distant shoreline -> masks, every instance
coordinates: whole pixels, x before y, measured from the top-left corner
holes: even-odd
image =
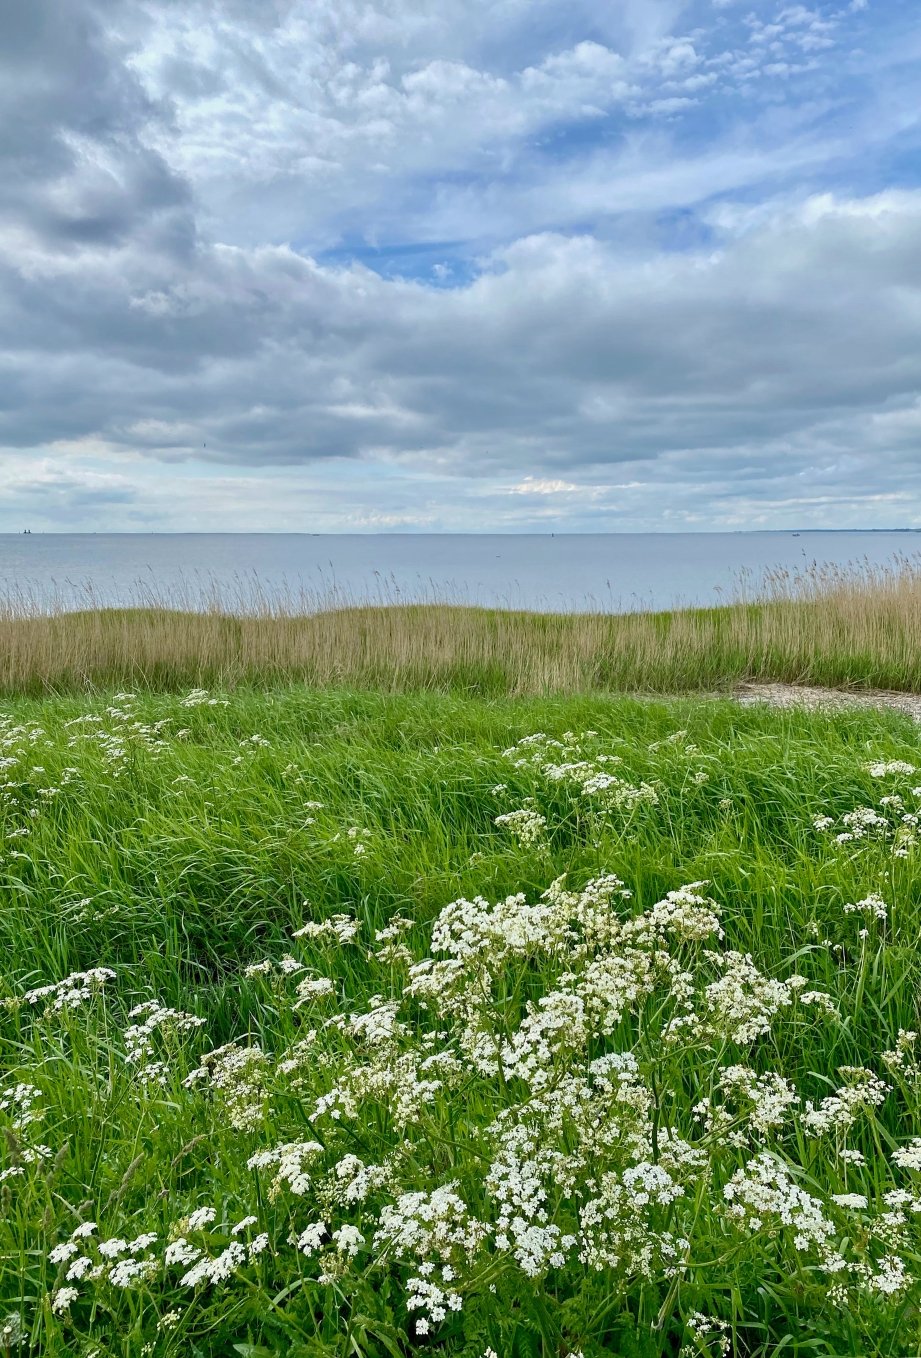
[[[327,531],[322,533],[291,530],[262,531],[224,530],[156,530],[148,531],[29,529],[0,531],[0,539],[34,536],[64,538],[217,538],[228,537],[247,538],[352,539],[383,538],[388,539],[451,538],[569,538],[686,537],[792,536],[813,535],[914,534],[921,533],[921,526],[837,528],[819,527],[738,529],[612,530],[579,530],[556,529],[540,531],[532,528],[503,532],[488,530],[474,532],[417,530],[398,532],[362,531]]]

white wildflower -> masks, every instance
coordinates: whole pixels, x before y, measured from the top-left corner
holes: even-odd
[[[902,775],[909,776],[916,772],[916,767],[906,761],[898,760],[872,762],[867,767],[871,777],[879,779],[892,775]]]
[[[872,1072],[864,1068],[842,1067],[840,1072],[849,1081],[832,1095],[825,1097],[817,1107],[808,1101],[801,1119],[808,1136],[817,1136],[833,1130],[837,1132],[844,1131],[851,1127],[861,1112],[868,1111],[880,1105],[888,1094],[889,1087]]]
[[[184,1237],[180,1237],[168,1244],[164,1252],[164,1262],[168,1267],[177,1266],[187,1266],[195,1262],[201,1256],[202,1251],[199,1247],[192,1244]]]
[[[269,1185],[269,1198],[275,1198],[285,1188],[296,1196],[304,1196],[309,1190],[312,1180],[311,1171],[306,1167],[322,1153],[323,1148],[318,1142],[294,1142],[281,1144],[273,1148],[254,1153],[247,1162],[247,1167],[252,1170],[268,1169],[274,1171]]]
[[[852,1210],[866,1210],[868,1206],[868,1200],[866,1196],[858,1193],[841,1193],[832,1195],[832,1201],[840,1207]]]
[[[365,1242],[365,1237],[354,1225],[346,1224],[333,1231],[332,1236],[333,1243],[338,1251],[350,1257],[354,1257]]]
[[[359,927],[357,922],[353,917],[343,913],[335,914],[320,922],[309,921],[299,928],[292,936],[298,939],[302,938],[315,939],[331,938],[340,943],[351,942],[357,935]]]
[[[499,815],[493,822],[498,827],[508,829],[519,842],[526,847],[538,845],[542,842],[547,823],[546,818],[532,808],[523,808]]]
[[[848,903],[844,905],[844,913],[849,914],[855,913],[881,921],[885,921],[888,917],[888,908],[886,904],[878,894],[874,893],[855,903]]]
[[[910,1280],[905,1262],[899,1257],[892,1255],[888,1255],[879,1261],[877,1272],[868,1279],[868,1286],[871,1290],[887,1296],[892,1296],[904,1290]]]
[[[217,1285],[225,1281],[235,1274],[241,1265],[247,1261],[249,1251],[240,1241],[232,1241],[221,1254],[214,1258],[204,1256],[180,1280],[182,1286],[195,1287],[203,1283]]]
[[[48,1257],[50,1262],[56,1264],[63,1263],[79,1254],[79,1248],[75,1243],[69,1242],[65,1242],[54,1247],[49,1253]]]
[[[193,1230],[200,1230],[214,1222],[216,1218],[216,1210],[210,1206],[204,1206],[193,1211],[188,1217],[188,1229]]]
[[[921,1138],[913,1138],[908,1144],[895,1150],[891,1157],[894,1164],[902,1168],[917,1171],[921,1170]]]
[[[319,1249],[325,1237],[327,1229],[325,1222],[321,1221],[312,1224],[303,1230],[297,1238],[297,1247],[303,1253],[309,1255]]]
[[[335,984],[329,977],[308,977],[299,982],[296,988],[297,1000],[295,1004],[296,1008],[320,998],[335,994]]]

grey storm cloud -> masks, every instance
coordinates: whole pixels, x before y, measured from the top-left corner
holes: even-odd
[[[465,288],[450,290],[380,277],[363,268],[322,268],[283,248],[253,251],[201,246],[188,259],[149,255],[129,245],[6,279],[0,323],[2,348],[21,353],[9,367],[0,439],[12,445],[90,434],[164,457],[199,455],[204,442],[212,459],[286,464],[323,456],[430,453],[473,471],[597,466],[682,449],[706,449],[798,437],[867,410],[896,410],[914,404],[921,358],[917,319],[921,293],[914,249],[921,233],[921,195],[892,195],[855,207],[827,200],[782,214],[714,252],[648,260],[627,258],[589,238],[535,237],[497,257],[491,269]]]
[[[522,156],[508,182],[512,201],[534,156],[525,144],[571,100],[684,99],[730,67],[728,57],[707,67],[670,37],[679,4],[625,7],[618,27],[642,45],[633,58],[561,31],[573,50],[552,60],[532,43],[513,71],[478,70],[463,43],[464,14],[449,5],[432,33],[407,4],[354,8],[357,37],[342,29],[341,8],[317,4],[302,43],[325,42],[297,67],[306,83],[299,104],[286,81],[294,49],[277,34],[304,6],[138,4],[104,0],[0,2],[0,448],[23,451],[90,440],[111,459],[289,469],[343,458],[455,478],[547,477],[590,484],[647,473],[726,495],[784,498],[838,481],[921,489],[917,455],[921,361],[921,191],[779,192],[758,210],[720,211],[699,200],[700,242],[680,251],[661,243],[642,211],[635,230],[577,231],[547,194],[544,229],[500,230],[525,209],[499,202],[463,284],[384,276],[359,263],[339,264],[287,240],[299,182],[306,235],[323,245],[348,207],[360,218],[380,171],[396,202],[419,203],[438,157],[479,165],[483,145],[454,121],[484,109]],[[615,172],[627,187],[634,150],[615,163],[594,152],[570,168],[599,200]],[[715,149],[717,187],[727,175],[750,185],[755,154]],[[61,476],[54,496],[132,498],[122,484],[93,486]],[[431,211],[462,223],[464,197],[455,185],[431,187]],[[406,145],[403,170],[392,130],[404,137],[430,120],[434,145]],[[665,155],[656,172],[688,198],[686,169]],[[193,28],[220,12],[221,57]],[[479,214],[500,189],[470,182]],[[245,227],[231,218],[241,192],[250,198]],[[402,53],[401,75],[372,53]],[[520,35],[520,4],[500,9]],[[326,158],[318,155],[315,132],[328,129]]]
[[[80,0],[62,6],[50,0],[29,0],[29,4],[0,0],[0,164],[0,208],[7,223],[18,225],[50,248],[115,245],[133,236],[141,244],[154,231],[180,241],[194,228],[187,186],[139,135],[163,115],[125,63],[123,50],[111,26],[123,8],[117,0],[99,6]]]

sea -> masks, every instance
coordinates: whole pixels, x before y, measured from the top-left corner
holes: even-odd
[[[784,532],[461,535],[163,534],[75,534],[27,533],[0,535],[0,601],[33,610],[158,603],[194,608],[320,607],[333,603],[442,601],[543,611],[628,611],[714,604],[756,594],[766,572],[803,572],[815,568],[891,564],[921,552],[921,535],[915,531],[814,531]]]

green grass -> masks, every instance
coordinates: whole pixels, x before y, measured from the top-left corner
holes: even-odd
[[[528,1356],[717,1354],[719,1335],[737,1355],[906,1355],[921,1352],[921,1237],[911,1205],[921,1193],[919,1172],[892,1162],[893,1150],[921,1134],[921,1072],[910,1054],[896,1070],[881,1061],[903,1030],[919,1029],[921,849],[900,817],[920,804],[910,774],[870,775],[873,759],[921,761],[917,727],[897,714],[776,712],[719,701],[408,696],[285,688],[185,707],[177,697],[23,699],[8,703],[0,807],[0,1092],[22,1082],[38,1089],[30,1123],[21,1098],[0,1111],[5,1177],[0,1188],[0,1355],[4,1322],[23,1333],[8,1352],[46,1355],[329,1355]],[[561,874],[572,892],[611,872],[633,893],[608,899],[604,921],[635,919],[687,882],[718,903],[726,939],[596,937],[580,952],[586,906],[573,902],[567,940],[540,924],[520,946],[507,943],[526,916],[513,904],[506,927],[461,967],[464,1000],[450,976],[425,994],[405,995],[409,965],[432,955],[432,928],[449,902],[523,894],[532,905]],[[572,1247],[529,1273],[502,1239],[496,1120],[531,1131],[548,1224],[578,1235],[580,1209],[609,1193],[612,1255],[596,1270]],[[591,959],[655,975],[606,1020],[566,1021],[532,1080],[497,1058],[494,1071],[470,1046],[474,1013],[502,1043],[526,1032],[529,1003],[584,987]],[[756,1230],[732,1218],[725,1186],[760,1153],[771,1154],[830,1225],[826,1244],[798,1248],[793,1230],[766,1210]],[[707,1029],[704,997],[725,973],[728,949],[750,954],[761,975],[784,984],[797,972],[836,1009],[801,1005],[795,985],[751,1041],[734,1034],[731,1014]],[[459,1237],[476,1229],[454,1216],[442,1245],[380,1234],[394,1201],[450,1185],[488,1235],[467,1258]],[[502,751],[533,732],[580,735],[580,758],[622,780],[605,794],[584,795],[572,780],[552,778]],[[839,1071],[866,1066],[892,1086],[881,1103],[856,1109],[853,1125],[810,1136],[806,1108],[858,1078]],[[166,1266],[162,1252],[179,1235],[212,1256],[266,1232],[267,1246],[217,1284],[182,1285],[188,1266]],[[795,1098],[778,1125],[759,1129],[752,1099],[732,1095],[724,1072],[735,1065],[792,1082]],[[141,1062],[125,1057],[129,1010],[150,999],[205,1021],[195,1029],[166,1019]],[[115,974],[72,1010],[21,1002],[28,990],[100,966]],[[315,1142],[301,1194],[247,1160],[282,1143]],[[81,1244],[99,1275],[79,1278],[70,1308],[52,1311],[71,1262],[48,1259],[87,1220],[99,1228]],[[459,1295],[461,1306],[424,1334],[406,1300],[420,1275]],[[92,1242],[156,1232],[158,1239],[127,1254],[151,1264],[122,1288]],[[629,1169],[649,1159],[684,1189],[673,1203],[625,1199]],[[586,1064],[617,1052],[636,1057],[635,1096],[602,1095]],[[363,1201],[344,1202],[333,1168],[349,1155],[385,1167]],[[874,806],[889,831],[838,844],[844,814]],[[375,1042],[348,1019],[392,999],[403,1027],[390,1036],[381,1013]],[[670,1043],[666,1024],[683,1011],[671,963],[688,977],[698,1019]],[[189,1089],[183,1082],[209,1052],[233,1041],[253,1050],[245,1072],[219,1056]],[[338,913],[356,921],[355,940],[291,935]],[[524,845],[494,818],[524,806],[545,819]],[[334,1250],[330,1233],[347,1223],[365,1236],[354,1257]],[[733,1124],[709,1131],[691,1110],[708,1096]],[[885,922],[844,910],[873,892],[889,906]],[[298,982],[328,977],[332,992],[296,1007]],[[306,970],[245,975],[251,965],[288,955]],[[410,921],[389,955],[374,939],[394,919]],[[881,1292],[889,1255],[904,1261],[905,1284]],[[334,1086],[345,1101],[340,1118],[313,1115]],[[695,1340],[687,1321],[703,1313],[725,1328]],[[288,1242],[322,1220],[312,1254]],[[578,1075],[591,1116],[566,1105]],[[684,1166],[669,1160],[669,1134],[690,1146]],[[898,1222],[881,1195],[908,1188]],[[199,1230],[180,1223],[204,1206],[216,1216]],[[843,1191],[866,1196],[865,1210],[832,1203]],[[662,1246],[686,1238],[671,1271]],[[847,1267],[829,1272],[832,1247]]]

